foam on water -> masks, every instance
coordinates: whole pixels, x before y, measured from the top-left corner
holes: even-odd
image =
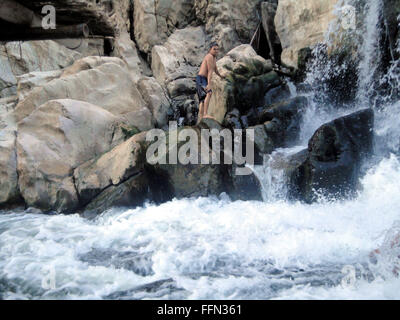
[[[75,215],[44,216],[35,214],[17,213],[0,215],[0,286],[3,298],[167,298],[213,299],[266,298],[333,298],[337,297],[400,298],[398,290],[394,291],[393,283],[383,281],[378,273],[374,273],[375,281],[360,280],[358,286],[352,289],[340,287],[343,265],[366,264],[369,252],[382,244],[387,230],[399,219],[400,162],[393,154],[366,174],[362,182],[364,189],[355,201],[322,202],[311,205],[281,201],[267,203],[251,201],[229,201],[228,197],[174,200],[159,206],[152,205],[130,210],[113,209],[91,221]],[[42,280],[53,269],[56,279],[56,289],[42,289]]]
[[[231,201],[224,193],[218,197],[176,200],[159,205],[150,204],[134,209],[112,208],[91,221],[76,215],[49,216],[25,212],[0,212],[0,298],[39,299],[96,299],[100,298],[111,299],[288,299],[400,299],[400,281],[393,271],[400,268],[399,247],[392,241],[400,231],[400,124],[399,120],[400,103],[390,103],[375,111],[375,151],[365,175],[361,179],[361,188],[357,197],[350,200],[320,201],[311,205],[286,200],[285,178],[278,165],[281,159],[306,147],[308,140],[319,126],[338,117],[368,106],[370,77],[359,83],[358,97],[364,102],[341,109],[325,103],[319,82],[332,65],[327,65],[308,74],[306,83],[320,89],[307,94],[310,106],[304,115],[297,146],[277,150],[266,158],[264,167],[254,168],[263,186],[264,202],[250,201]],[[364,42],[365,54],[358,69],[360,74],[367,71],[373,59],[379,15],[381,1],[369,0],[364,23],[369,28]],[[342,284],[349,266],[355,270],[356,279],[350,286]],[[384,80],[397,85],[396,61]],[[378,247],[381,251],[372,259],[369,254]],[[292,96],[297,93],[293,85],[289,83]],[[345,0],[341,4],[353,3]]]

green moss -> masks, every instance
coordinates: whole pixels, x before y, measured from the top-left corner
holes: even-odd
[[[140,133],[140,131],[137,127],[133,126],[132,126],[125,125],[121,126],[122,133],[124,134],[126,140],[139,133]]]
[[[260,103],[266,91],[275,86],[280,84],[280,80],[278,74],[272,71],[270,67],[257,59],[247,59],[247,60],[234,69],[232,71],[226,78],[227,84],[225,88],[227,95],[227,106],[229,111],[235,108],[239,109],[243,115],[244,113],[252,107]]]

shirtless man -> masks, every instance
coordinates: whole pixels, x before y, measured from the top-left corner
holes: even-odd
[[[204,118],[211,118],[207,114],[209,102],[211,98],[212,92],[210,86],[212,75],[214,71],[220,77],[223,79],[226,77],[220,75],[216,65],[216,58],[219,52],[219,47],[217,43],[213,42],[210,46],[209,52],[205,57],[200,67],[199,73],[196,78],[196,82],[197,92],[199,100],[199,104],[198,123]]]

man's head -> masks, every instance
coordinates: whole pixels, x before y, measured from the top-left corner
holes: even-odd
[[[219,47],[218,43],[214,42],[212,42],[209,47],[209,53],[216,57],[218,55],[219,51]]]

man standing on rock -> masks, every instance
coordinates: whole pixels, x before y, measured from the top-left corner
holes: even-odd
[[[216,65],[216,58],[219,52],[219,47],[217,43],[213,42],[210,46],[209,52],[205,57],[200,67],[199,73],[196,78],[196,84],[197,92],[199,100],[199,104],[198,123],[204,118],[213,118],[207,115],[209,102],[210,102],[212,91],[210,87],[212,75],[214,71],[220,78],[224,79],[225,77],[220,75]]]

